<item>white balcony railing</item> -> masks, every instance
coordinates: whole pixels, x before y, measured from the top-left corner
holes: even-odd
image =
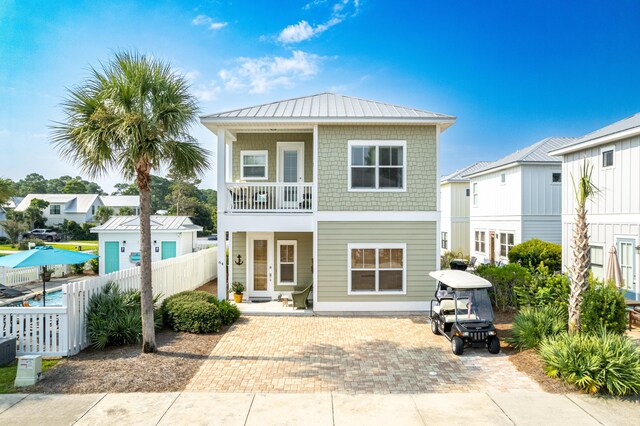
[[[227,212],[293,212],[295,213],[312,211],[312,199],[313,183],[226,183],[227,191]]]

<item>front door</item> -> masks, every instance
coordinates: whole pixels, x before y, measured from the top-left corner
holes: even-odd
[[[278,157],[277,166],[278,182],[285,183],[304,183],[304,142],[278,142]],[[283,208],[297,208],[302,200],[302,192],[297,186],[286,186],[278,193],[279,205]]]
[[[104,273],[107,274],[112,272],[119,271],[119,264],[120,250],[118,241],[106,241],[105,244],[104,263],[105,261]]]
[[[247,278],[249,297],[271,297],[273,290],[274,271],[273,264],[273,252],[274,238],[272,233],[249,233],[247,236],[249,262],[247,266]]]
[[[496,253],[495,246],[496,234],[494,231],[490,231],[489,234],[488,248],[489,250],[489,258],[490,264],[495,264],[495,251]]]
[[[634,253],[635,241],[630,239],[618,239],[618,253],[624,288],[628,291],[635,292],[635,287],[634,282],[635,276]]]
[[[176,242],[174,241],[163,241],[161,244],[161,259],[163,260],[176,257]]]

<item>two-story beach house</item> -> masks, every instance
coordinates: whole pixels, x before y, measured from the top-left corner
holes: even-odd
[[[563,156],[563,175],[578,177],[585,160],[593,167],[592,179],[598,191],[587,204],[587,220],[589,224],[591,268],[594,275],[602,279],[606,273],[606,268],[610,247],[616,247],[624,284],[628,292],[627,297],[640,299],[640,113],[632,116],[595,131],[551,152],[552,155]],[[575,221],[575,198],[573,185],[569,179],[564,179],[562,194],[562,220],[563,264],[565,268],[570,267],[572,260],[572,251],[573,225]]]
[[[87,222],[93,222],[98,207],[103,205],[99,195],[95,194],[29,194],[16,206],[16,211],[24,211],[29,207],[33,199],[40,199],[48,202],[49,206],[43,210],[43,215],[46,219],[46,226],[62,224],[65,219],[81,224]]]
[[[561,221],[562,158],[549,156],[548,152],[571,142],[572,138],[551,137],[519,150],[463,176],[470,179],[470,254],[482,263],[508,262],[508,253],[511,247],[534,238],[559,244],[562,242]]]
[[[218,228],[218,297],[227,297],[224,233],[230,233],[228,283],[239,281],[246,284],[245,299],[273,299],[312,284],[313,308],[317,311],[403,311],[426,310],[435,285],[427,273],[438,268],[439,243],[439,183],[438,158],[440,133],[455,122],[452,116],[330,93],[314,95],[203,116],[200,121],[217,136]]]
[[[451,252],[457,255],[468,256],[470,245],[469,234],[470,236],[469,225],[470,191],[469,178],[463,177],[463,175],[471,173],[489,164],[489,162],[477,162],[441,178],[440,183],[441,227],[441,256],[447,252]]]
[[[139,215],[140,211],[140,197],[137,195],[113,195],[109,196],[99,196],[104,206],[112,209],[114,214],[118,215],[121,209],[125,207],[131,209],[133,215]]]

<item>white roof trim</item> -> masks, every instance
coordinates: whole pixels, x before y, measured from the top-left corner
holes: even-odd
[[[462,289],[491,288],[492,286],[491,282],[481,277],[464,271],[456,270],[440,270],[430,272],[429,275],[433,278],[455,289]]]
[[[556,156],[565,155],[574,152],[598,146],[604,144],[635,136],[640,134],[640,127],[636,127],[615,133],[602,136],[597,138],[573,145],[568,146],[549,152],[549,155]]]

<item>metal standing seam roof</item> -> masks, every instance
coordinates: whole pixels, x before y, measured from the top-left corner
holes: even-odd
[[[485,161],[481,161],[471,164],[471,165],[461,169],[459,169],[448,175],[441,177],[441,183],[450,182],[467,182],[470,180],[462,176],[470,174],[486,166],[492,162]]]
[[[140,197],[136,195],[131,196],[127,195],[117,195],[115,196],[100,196],[101,200],[105,206],[112,207],[140,207]]]
[[[151,231],[185,231],[202,230],[202,227],[194,224],[188,216],[169,216],[151,215]],[[91,232],[110,231],[140,231],[140,220],[139,216],[114,216],[104,223],[91,229]]]
[[[449,115],[400,106],[376,101],[327,92],[319,94],[283,100],[265,104],[226,111],[202,116],[202,121],[225,121],[225,119],[240,119],[249,121],[257,119],[298,119],[302,120],[309,119],[346,119],[350,118],[359,119],[367,118],[376,119],[416,119],[452,121],[457,117]]]
[[[575,140],[577,138],[565,137],[548,137],[529,146],[514,152],[494,162],[492,162],[472,172],[467,172],[462,176],[467,177],[481,174],[505,166],[526,163],[562,163],[562,158],[558,156],[550,156],[548,152],[555,150]]]
[[[574,140],[569,143],[555,149],[559,149],[570,148],[599,138],[604,137],[635,128],[640,128],[640,112],[633,115],[606,126]]]
[[[16,211],[24,211],[30,204],[33,199],[40,199],[48,202],[51,204],[66,204],[65,209],[62,213],[87,213],[99,195],[95,194],[29,194],[23,198],[16,208]]]

